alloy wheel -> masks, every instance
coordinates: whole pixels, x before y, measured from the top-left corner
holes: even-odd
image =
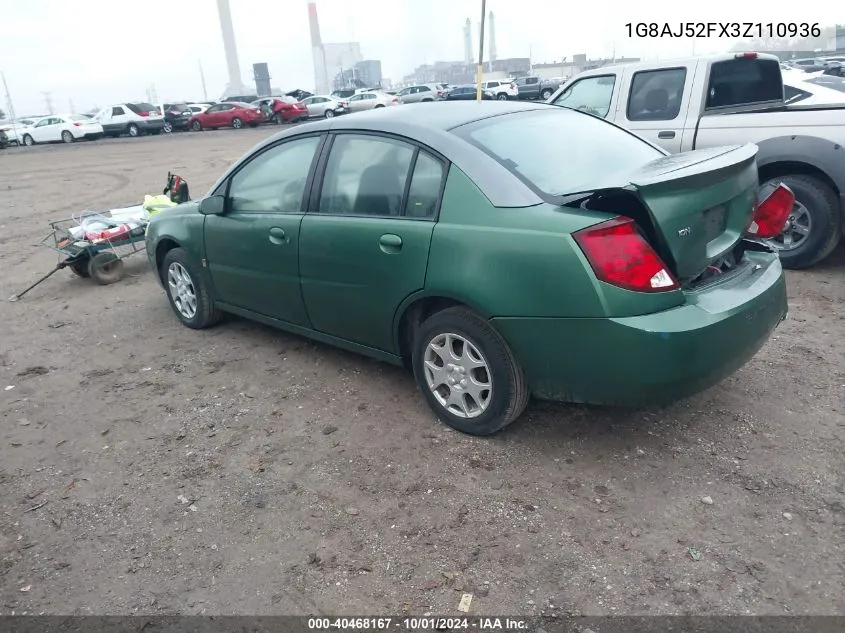
[[[426,347],[423,360],[423,367],[427,386],[442,407],[457,417],[466,418],[474,418],[480,416],[492,402],[492,377],[488,361],[474,344],[463,336],[452,333],[442,333],[434,337]]]
[[[799,201],[795,200],[792,210],[789,215],[782,231],[780,235],[767,241],[770,246],[776,250],[783,251],[789,251],[797,248],[804,244],[812,229],[812,219],[808,209]]]
[[[184,266],[178,262],[172,262],[168,268],[168,273],[167,277],[170,296],[177,310],[182,317],[189,320],[194,318],[197,313],[197,300],[196,289],[190,275]]]

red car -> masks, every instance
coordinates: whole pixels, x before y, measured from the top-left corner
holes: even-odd
[[[263,107],[267,107],[271,112],[268,119],[274,123],[287,123],[307,120],[309,115],[306,106],[295,98],[287,96],[280,97],[268,97],[252,102],[252,106]]]
[[[216,129],[224,127],[231,127],[239,129],[246,125],[255,127],[264,121],[264,115],[260,107],[238,102],[225,102],[212,105],[203,112],[194,114],[189,121],[189,128],[195,131],[206,129]]]

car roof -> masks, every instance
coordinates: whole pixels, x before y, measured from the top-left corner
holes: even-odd
[[[465,173],[481,190],[494,205],[500,207],[525,207],[543,203],[542,199],[494,159],[451,132],[457,127],[485,119],[509,114],[554,109],[564,116],[591,116],[586,114],[541,102],[533,103],[510,101],[443,101],[434,103],[404,104],[300,125],[277,133],[260,142],[237,162],[232,169],[265,147],[301,135],[332,131],[356,131],[388,134],[413,140],[445,156]],[[226,175],[224,175],[212,189],[216,188]]]

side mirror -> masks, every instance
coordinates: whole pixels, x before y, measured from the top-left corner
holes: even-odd
[[[220,195],[214,195],[205,198],[200,201],[199,208],[199,212],[204,215],[222,215],[225,211],[225,197]]]

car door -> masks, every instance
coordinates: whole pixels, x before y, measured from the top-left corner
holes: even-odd
[[[348,100],[350,113],[360,111],[364,109],[363,98],[363,94],[357,94],[352,96]]]
[[[31,135],[36,143],[42,143],[51,141],[50,127],[54,119],[51,117],[45,117],[37,122],[30,132]]]
[[[345,340],[388,352],[394,352],[393,320],[400,303],[411,294],[424,288],[430,241],[439,208],[440,194],[445,176],[445,165],[443,161],[407,142],[376,133],[356,133],[336,133],[331,145],[321,182],[315,182],[315,194],[303,221],[300,236],[300,273],[305,306],[313,328]]]
[[[204,230],[205,258],[218,300],[238,308],[297,325],[308,326],[300,290],[298,253],[304,196],[323,136],[307,135],[285,140],[259,152],[237,170],[225,183],[226,207],[224,215],[210,215],[206,217]]]
[[[690,64],[680,64],[675,67],[662,67],[639,69],[631,74],[625,73],[624,83],[627,88],[621,95],[621,102],[625,107],[619,109],[616,119],[617,123],[672,153],[680,152],[685,121],[690,104],[693,80],[696,66],[694,62]]]

